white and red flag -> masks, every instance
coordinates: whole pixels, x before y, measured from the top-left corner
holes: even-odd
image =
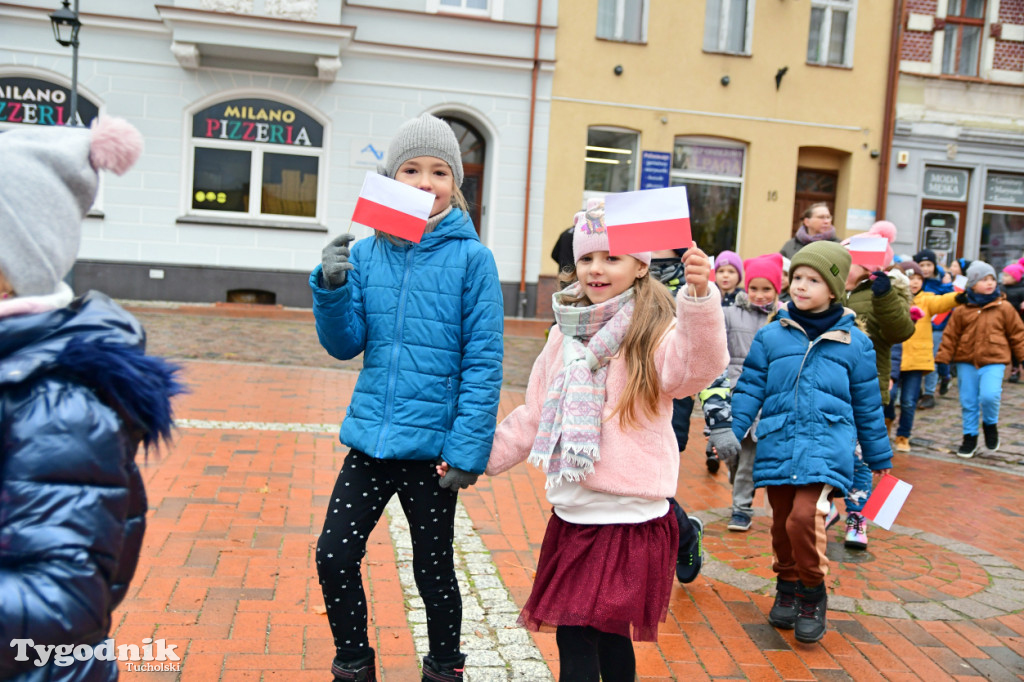
[[[963,275],[957,275],[954,279],[952,283],[953,288],[958,292],[962,292],[966,291],[967,285],[967,277]]]
[[[853,264],[861,265],[871,270],[882,268],[885,264],[889,243],[886,237],[878,237],[857,236],[850,239],[848,246]]]
[[[610,256],[664,249],[689,247],[692,242],[687,198],[685,186],[672,187],[611,194],[605,195],[605,223],[608,234]]]
[[[352,216],[352,221],[417,243],[421,240],[436,195],[368,170]]]
[[[880,479],[870,496],[862,511],[863,515],[886,530],[890,529],[913,487],[912,485],[889,474],[885,474]]]

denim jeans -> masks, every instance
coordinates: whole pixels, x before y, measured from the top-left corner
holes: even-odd
[[[951,376],[949,364],[936,363],[936,370],[930,373],[925,376],[923,394],[934,396],[939,378],[944,378],[948,380]],[[942,339],[943,331],[938,331],[932,330],[933,346],[933,358],[936,354]]]
[[[963,421],[962,430],[965,435],[978,435],[979,410],[984,424],[998,424],[1002,385],[1005,368],[1004,364],[992,364],[979,367],[966,363],[957,363],[959,394]]]
[[[855,448],[855,466],[851,488],[845,496],[845,505],[847,513],[854,512],[861,512],[867,501],[872,491],[873,475],[867,464],[863,462],[861,447],[858,442]]]
[[[909,438],[912,431],[914,419],[922,381],[926,373],[920,370],[915,371],[902,371],[898,384],[891,392],[890,407],[888,411],[892,414],[887,414],[890,418],[894,417],[894,406],[898,399],[900,407],[900,415],[896,435]]]

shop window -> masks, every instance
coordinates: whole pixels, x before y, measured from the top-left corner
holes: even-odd
[[[964,76],[977,76],[978,72],[984,26],[985,8],[985,0],[949,0],[944,31],[942,74]]]
[[[637,132],[609,127],[594,126],[589,128],[585,153],[586,168],[585,179],[585,192],[599,194],[635,190],[636,172],[636,161],[639,137]]]
[[[753,19],[753,0],[707,0],[706,7],[703,47],[705,51],[744,54],[750,54],[750,29]]]
[[[693,239],[707,252],[714,255],[724,250],[735,250],[738,242],[740,208],[742,198],[745,150],[744,146],[706,138],[677,137],[674,144],[671,177],[671,186],[686,185]]]
[[[812,0],[811,13],[807,52],[807,63],[834,66],[852,66],[853,41],[855,26],[856,0]]]
[[[982,216],[982,230],[979,256],[998,271],[1024,256],[1024,174],[989,173],[986,180],[985,204]]]
[[[193,119],[190,209],[193,214],[257,218],[269,215],[279,219],[319,219],[321,210],[321,169],[323,162],[323,126],[307,114],[290,105],[270,100],[246,98],[218,103],[194,114]]]
[[[644,42],[646,38],[646,22],[647,0],[598,0],[598,11],[597,38],[629,42]]]

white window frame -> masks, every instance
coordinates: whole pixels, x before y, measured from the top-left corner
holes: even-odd
[[[856,31],[857,8],[858,0],[812,0],[811,9],[818,8],[826,10],[822,25],[822,30],[819,39],[819,53],[825,56],[826,61],[813,62],[809,61],[806,63],[822,66],[852,68]],[[834,8],[848,12],[843,61],[839,64],[829,63],[827,59],[832,27],[832,12]],[[808,23],[808,32],[811,27]]]
[[[632,0],[606,0],[615,3],[615,27],[611,36],[596,34],[599,39],[633,43],[646,43],[647,39],[647,27],[649,12],[649,0],[635,0],[641,4],[640,35],[636,41],[624,37],[626,9],[626,4]],[[598,0],[599,7],[601,0]]]
[[[675,186],[673,180],[690,180],[712,182],[737,185],[740,191],[737,218],[735,251],[740,247],[743,231],[744,204],[746,197],[747,166],[750,152],[749,144],[729,139],[704,136],[677,135],[673,137],[672,147],[673,155],[677,143],[681,141],[685,144],[738,149],[743,150],[743,162],[740,176],[717,175],[680,170],[670,167],[670,186]]]
[[[185,184],[183,195],[183,214],[216,222],[230,220],[274,221],[299,227],[314,224],[323,225],[325,221],[327,199],[326,192],[327,182],[325,146],[329,138],[327,126],[316,116],[315,121],[324,126],[322,147],[311,147],[207,138],[196,138],[192,136],[194,116],[208,107],[222,101],[247,98],[270,99],[295,108],[312,117],[308,108],[266,93],[243,92],[226,94],[220,92],[218,97],[206,100],[190,109],[185,117],[185,152],[182,157],[187,165],[183,177]],[[249,205],[247,212],[206,210],[193,207],[195,160],[195,152],[197,148],[250,152]],[[266,152],[294,156],[306,156],[318,158],[317,180],[316,216],[299,216],[262,212],[263,156]]]
[[[747,0],[747,6],[744,30],[744,42],[742,50],[738,52],[726,49],[729,32],[729,4],[731,0],[706,0],[705,27],[707,23],[707,17],[712,11],[712,2],[717,3],[719,19],[716,45],[712,47],[705,45],[703,49],[708,52],[748,55],[752,54],[752,34],[755,11],[755,0]]]
[[[488,0],[488,7],[485,9],[479,9],[466,7],[466,0],[461,0],[458,6],[442,4],[440,0],[426,0],[425,10],[427,13],[440,14],[451,14],[475,17],[488,18],[494,20],[501,20],[503,17],[503,10],[504,0]]]

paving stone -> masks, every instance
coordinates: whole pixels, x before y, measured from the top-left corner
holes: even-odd
[[[993,617],[1005,614],[1006,610],[994,607],[972,598],[946,600],[945,605],[972,618],[986,618]]]
[[[936,602],[929,602],[927,603],[916,604],[909,603],[905,605],[906,610],[912,614],[915,618],[923,620],[957,620],[963,618],[961,616],[943,604]]]
[[[900,604],[892,602],[885,602],[876,600],[858,599],[856,602],[858,607],[866,613],[891,618],[910,618],[911,616]]]

